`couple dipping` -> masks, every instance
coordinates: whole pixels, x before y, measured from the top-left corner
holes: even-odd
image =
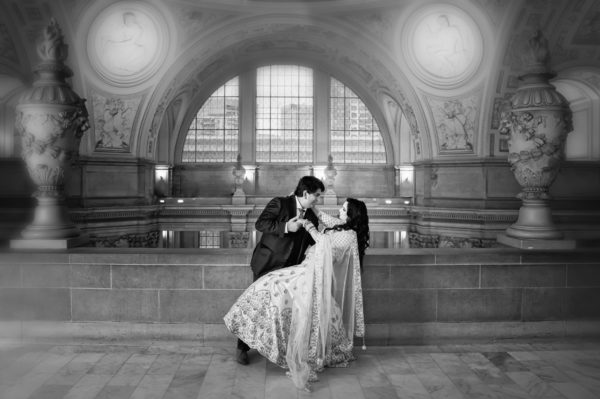
[[[362,262],[365,250],[369,245],[369,233],[367,209],[364,202],[351,198],[345,201],[336,218],[318,210],[315,206],[324,190],[324,184],[315,176],[303,176],[290,197],[276,197],[269,202],[257,220],[255,226],[262,236],[253,253],[250,265],[254,275],[254,282],[236,301],[224,318],[225,325],[238,339],[237,361],[245,365],[249,364],[248,349],[253,348],[270,361],[285,369],[297,388],[310,390],[310,383],[317,380],[317,373],[328,367],[346,367],[353,358],[353,336],[364,337],[364,320],[361,281]]]

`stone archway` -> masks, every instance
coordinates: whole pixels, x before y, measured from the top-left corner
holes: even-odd
[[[269,58],[301,59],[306,63],[317,65],[324,70],[335,71],[338,76],[342,76],[358,93],[370,108],[378,110],[380,119],[384,121],[384,102],[393,99],[404,114],[410,126],[412,143],[417,159],[430,158],[431,151],[428,134],[421,135],[419,126],[425,125],[424,116],[415,93],[395,64],[383,53],[377,53],[365,46],[356,46],[335,23],[317,23],[309,29],[296,21],[287,21],[280,18],[269,21],[246,20],[237,24],[230,22],[220,33],[226,37],[214,33],[212,39],[220,43],[216,51],[208,51],[199,44],[177,63],[181,67],[171,72],[156,91],[147,111],[138,140],[139,156],[154,159],[161,150],[155,147],[160,135],[161,146],[173,140],[162,136],[169,135],[179,119],[178,112],[173,113],[175,104],[206,98],[218,87],[218,83],[253,65],[259,64]],[[231,26],[239,26],[235,32],[231,33]],[[385,126],[388,133],[394,126]]]
[[[597,68],[578,67],[562,70],[552,82],[559,92],[569,101],[571,110],[573,114],[573,131],[567,136],[566,149],[566,159],[576,161],[588,160],[593,161],[600,160],[600,116],[596,111],[600,106],[600,72]]]

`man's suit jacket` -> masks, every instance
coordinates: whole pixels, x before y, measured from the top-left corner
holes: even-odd
[[[255,280],[273,270],[292,265],[300,264],[304,258],[304,254],[308,246],[314,244],[312,237],[302,228],[296,232],[285,233],[285,224],[297,214],[295,195],[287,197],[276,197],[269,202],[255,223],[256,230],[263,233],[253,253],[250,265],[253,271]],[[308,209],[305,213],[304,217],[309,220],[317,227],[318,219],[312,210]]]

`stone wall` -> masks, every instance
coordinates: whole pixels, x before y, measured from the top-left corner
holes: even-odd
[[[334,184],[334,190],[339,197],[348,197],[387,198],[396,196],[395,177],[395,170],[393,166],[385,165],[335,165],[337,172]],[[173,168],[173,197],[224,197],[231,196],[234,190],[233,177],[232,173],[234,164],[208,165],[179,165]],[[302,176],[313,174],[322,180],[325,166],[295,165],[278,164],[270,165],[266,164],[259,167],[247,167],[243,188],[245,194],[250,196],[269,197],[287,195],[294,191],[299,180]]]
[[[528,252],[503,248],[485,249],[370,250],[365,260],[363,283],[368,344],[386,345],[453,339],[458,340],[577,336],[600,334],[600,250]],[[80,249],[65,253],[0,253],[0,336],[43,337],[79,337],[180,338],[224,341],[232,338],[222,324],[222,318],[233,302],[253,280],[249,267],[250,250],[221,249],[217,250]]]
[[[521,190],[505,159],[475,159],[471,160],[424,161],[415,163],[415,205],[433,208],[494,209],[518,209],[522,202],[515,197]],[[550,190],[553,209],[591,209],[598,210],[600,205],[600,162],[565,162]]]

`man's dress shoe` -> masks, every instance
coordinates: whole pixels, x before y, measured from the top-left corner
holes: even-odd
[[[243,350],[238,349],[237,352],[237,359],[236,359],[238,363],[244,365],[248,365],[249,363],[249,361],[248,352]]]

